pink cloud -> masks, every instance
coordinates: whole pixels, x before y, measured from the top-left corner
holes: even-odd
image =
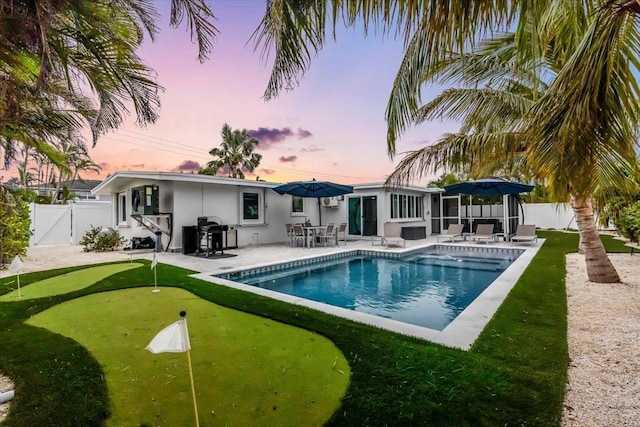
[[[279,161],[285,163],[295,162],[297,160],[298,156],[294,155],[290,156],[281,156],[279,157]]]

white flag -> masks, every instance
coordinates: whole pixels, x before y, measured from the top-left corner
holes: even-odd
[[[10,274],[14,274],[17,273],[24,268],[24,264],[23,263],[18,255],[17,254],[9,266],[8,270]]]
[[[150,267],[152,270],[156,267],[157,263],[157,260],[156,255],[154,252],[154,256],[152,261]]]
[[[152,340],[145,349],[155,354],[157,353],[172,352],[176,353],[185,352],[191,349],[188,333],[186,320],[184,318],[173,323],[160,331]]]

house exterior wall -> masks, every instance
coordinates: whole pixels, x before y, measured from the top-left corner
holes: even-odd
[[[355,190],[353,195],[363,197],[372,196],[376,196],[377,235],[384,235],[384,222],[395,222],[399,223],[401,227],[410,227],[417,226],[426,228],[426,235],[431,235],[431,213],[429,207],[429,192],[407,190],[403,189],[393,190],[387,190],[383,188],[377,189],[373,189]],[[391,194],[400,194],[421,197],[423,202],[421,218],[391,218]],[[344,218],[347,215],[345,206],[345,211]]]

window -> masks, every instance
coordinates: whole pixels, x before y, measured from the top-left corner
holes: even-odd
[[[243,195],[243,220],[259,220],[259,195],[256,193],[249,193],[245,192]]]
[[[423,201],[422,196],[418,196],[401,194],[391,194],[391,219],[423,219]]]
[[[127,225],[127,201],[126,192],[121,192],[123,193],[118,193],[116,211],[117,219],[116,223],[119,225]]]
[[[242,190],[242,223],[247,224],[260,224],[264,222],[264,193],[260,190]]]
[[[304,200],[302,197],[296,196],[292,196],[292,214],[304,214]]]

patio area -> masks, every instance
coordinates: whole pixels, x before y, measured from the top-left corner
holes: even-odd
[[[231,257],[223,257],[215,256],[207,258],[203,256],[184,255],[180,252],[157,252],[158,262],[176,266],[202,273],[216,274],[236,269],[253,267],[360,249],[364,249],[397,252],[402,252],[437,243],[437,235],[418,240],[406,240],[406,247],[399,246],[381,247],[379,238],[373,241],[370,237],[347,241],[346,245],[324,247],[320,245],[312,248],[292,247],[285,244],[269,244],[245,246],[237,249],[225,250],[225,254],[236,255]],[[73,266],[123,260],[142,259],[153,260],[153,250],[116,251],[112,252],[83,252],[83,247],[79,245],[60,245],[58,246],[33,246],[28,249],[27,256],[23,259],[24,267],[23,273]],[[531,245],[513,245],[509,243],[498,242],[488,244],[492,247],[531,247]],[[457,242],[456,245],[487,245],[467,242]],[[5,277],[10,275],[6,269],[0,271],[0,277]],[[540,241],[533,246],[541,246]],[[161,275],[161,266],[158,271]]]

